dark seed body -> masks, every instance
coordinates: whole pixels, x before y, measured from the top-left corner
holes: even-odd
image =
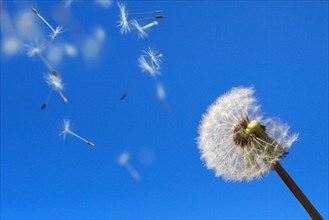
[[[47,107],[47,103],[45,103],[41,106],[41,110],[43,110]]]
[[[125,99],[126,98],[128,94],[126,93],[122,95],[120,99],[121,100]]]

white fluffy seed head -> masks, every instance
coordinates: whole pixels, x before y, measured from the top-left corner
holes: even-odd
[[[118,27],[120,27],[120,32],[121,34],[125,34],[131,31],[130,25],[128,21],[128,13],[126,9],[126,7],[124,3],[118,2],[117,5],[118,6],[120,11],[120,16],[119,14],[120,20],[116,23],[118,23]]]
[[[26,45],[27,49],[27,55],[28,57],[32,57],[37,54],[42,52],[45,48],[43,44],[39,44],[35,42],[36,43],[32,44]]]
[[[64,141],[66,138],[67,133],[70,132],[71,126],[70,120],[66,119],[64,119],[63,122],[62,129],[60,135],[61,136],[63,136]]]
[[[54,40],[59,34],[63,33],[63,27],[61,26],[57,26],[55,30],[56,31],[54,31],[48,36],[52,39],[50,40]]]
[[[154,68],[154,67],[151,62],[147,61],[144,55],[142,55],[138,58],[138,62],[140,69],[141,67],[142,72],[146,72],[150,74],[151,76],[156,77],[158,75],[160,75],[160,71],[159,73],[158,69]]]
[[[201,158],[209,169],[215,170],[216,176],[221,176],[227,181],[234,181],[251,180],[255,178],[260,178],[266,173],[270,171],[275,163],[283,157],[287,151],[296,140],[298,136],[297,134],[289,134],[289,126],[282,123],[278,120],[270,118],[264,118],[260,111],[260,107],[255,97],[253,88],[238,87],[219,97],[208,109],[206,114],[204,114],[199,128],[198,147],[201,153]],[[248,122],[255,121],[259,122],[263,127],[263,131],[267,135],[252,135],[243,146],[238,144],[234,139],[235,129],[247,118]]]
[[[138,37],[141,39],[146,38],[148,35],[144,28],[141,26],[137,20],[134,19],[130,21],[130,23],[134,28],[137,32],[138,33]]]
[[[142,51],[145,55],[149,57],[152,63],[153,68],[157,69],[157,70],[161,69],[161,66],[160,66],[162,62],[161,58],[163,57],[163,54],[159,54],[154,51],[150,46],[148,49],[149,50],[144,50]]]
[[[62,78],[60,76],[56,76],[51,73],[50,73],[46,75],[45,76],[45,80],[48,85],[55,91],[62,91],[64,88],[62,81]]]

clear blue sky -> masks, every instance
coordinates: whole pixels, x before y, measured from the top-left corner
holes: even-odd
[[[2,29],[1,38],[15,36],[28,44],[36,37],[47,46],[46,51],[52,52],[51,45],[62,45],[68,43],[75,45],[78,52],[75,57],[65,56],[52,64],[62,73],[66,87],[65,94],[70,101],[65,105],[55,94],[48,107],[41,112],[40,107],[50,90],[42,78],[47,70],[38,57],[28,59],[23,48],[10,55],[5,53],[1,44],[1,219],[109,219],[209,219],[246,218],[274,219],[285,218],[304,219],[310,217],[274,171],[261,180],[245,183],[227,183],[203,166],[195,141],[199,122],[207,107],[220,95],[235,86],[254,86],[266,115],[280,117],[282,121],[290,124],[292,132],[298,132],[300,137],[282,163],[284,167],[325,218],[328,216],[328,1],[126,1],[129,11],[143,11],[163,9],[165,18],[159,21],[159,25],[152,28],[148,38],[140,41],[133,32],[123,37],[116,26],[118,10],[115,4],[106,9],[92,1],[78,1],[72,3],[68,20],[64,20],[61,1],[2,1],[1,5],[10,17],[13,29],[9,32]],[[120,102],[119,98],[142,74],[137,65],[137,58],[149,45],[164,54],[161,81],[166,89],[170,111],[166,114],[155,94],[155,83],[151,77],[146,77],[138,88],[132,91],[125,101]],[[93,148],[69,135],[64,142],[58,135],[63,118],[70,118],[75,124],[75,131],[97,144]],[[103,31],[103,39],[93,60],[83,55],[82,48],[98,27]],[[64,25],[65,32],[51,43],[47,37],[49,30],[31,11],[33,6],[53,25]],[[132,164],[142,176],[141,182],[134,181],[126,170],[117,164],[117,157],[124,151],[130,152]],[[18,34],[16,28],[20,26],[16,20],[24,11],[32,15],[20,20],[23,24],[40,30],[32,33],[26,32]],[[146,153],[150,160],[142,160]]]

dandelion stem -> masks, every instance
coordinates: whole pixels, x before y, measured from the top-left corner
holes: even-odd
[[[160,10],[154,10],[156,11],[146,12],[136,12],[130,13],[129,11],[129,15],[142,14],[148,14],[157,13],[161,13],[164,11]]]
[[[45,65],[49,70],[50,71],[54,74],[52,75],[58,76],[59,74],[59,72],[54,69],[47,60],[42,54],[39,50],[37,53],[37,54]]]
[[[156,16],[152,17],[148,17],[136,19],[136,20],[140,21],[142,20],[155,19],[161,19],[165,17],[163,16]]]
[[[40,58],[42,61],[50,71],[53,71],[53,69],[51,65],[50,64],[42,54],[38,51],[37,53]]]
[[[32,11],[46,24],[54,33],[55,31],[49,23],[38,13],[36,9],[32,8]]]
[[[324,219],[308,199],[294,181],[285,170],[278,161],[274,166],[274,169],[278,174],[290,190],[295,196],[303,206],[308,213],[311,217],[311,218],[316,220],[320,219]]]

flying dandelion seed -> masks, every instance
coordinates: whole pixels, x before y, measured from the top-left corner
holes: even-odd
[[[32,7],[32,11],[51,29],[52,33],[48,36],[52,39],[50,40],[54,40],[60,33],[63,33],[63,27],[61,26],[57,26],[55,30],[41,15],[40,15],[36,9]]]
[[[133,19],[135,20],[130,21],[130,24],[134,26],[134,27],[138,32],[138,37],[140,38],[144,38],[148,36],[148,35],[144,30],[137,20]]]
[[[156,77],[161,74],[160,73],[158,70],[158,68],[155,68],[153,64],[152,59],[151,61],[147,61],[144,55],[141,55],[138,59],[138,64],[142,72],[144,72],[149,73],[152,77],[156,78]]]
[[[117,163],[118,161],[118,164],[126,168],[129,173],[134,180],[136,181],[140,181],[141,179],[141,177],[137,170],[131,165],[129,161],[130,157],[130,154],[127,152],[123,152],[118,158]]]
[[[161,58],[164,56],[161,54],[156,54],[150,47],[148,51],[141,51],[145,54],[142,54],[138,59],[138,65],[143,73],[147,73],[142,76],[141,80],[138,81],[133,84],[132,88],[134,88],[134,89],[140,85],[145,76],[149,74],[150,75],[155,78],[160,75],[161,75],[159,70],[160,68]],[[120,100],[124,100],[128,95],[130,93],[126,92],[120,98]],[[132,89],[128,90],[131,91]]]
[[[46,108],[54,91],[58,92],[63,102],[66,103],[68,102],[68,100],[64,95],[62,91],[63,91],[64,87],[62,82],[62,78],[59,76],[55,76],[52,74],[49,74],[45,75],[45,80],[47,84],[51,87],[51,90],[46,101],[42,106],[41,108],[42,110]]]
[[[119,2],[117,2],[117,6],[118,6],[120,12],[118,24],[117,26],[120,27],[120,33],[122,34],[126,34],[129,32],[131,32],[130,22],[128,18],[129,15],[135,15],[152,14],[156,14],[164,12],[162,10],[158,10],[147,12],[135,12],[131,13],[127,11],[125,3]],[[143,30],[141,29],[146,29],[149,27],[140,27],[138,22],[137,21],[137,20],[156,19],[161,19],[165,17],[161,15],[157,15],[157,16],[142,18],[137,19],[135,23],[134,19],[132,22],[132,25],[138,25],[139,29],[139,35],[142,39],[143,38],[147,36],[147,33]]]
[[[38,56],[47,68],[53,75],[58,76],[61,74],[51,66],[47,59],[43,56],[42,52],[45,48],[44,45],[41,44],[37,46],[30,44],[31,45],[26,45],[27,49],[28,48],[27,52],[27,56],[30,57],[32,57],[36,55]]]
[[[278,161],[288,154],[288,150],[297,139],[298,134],[289,134],[289,126],[271,118],[265,118],[260,112],[260,107],[254,95],[254,88],[237,87],[220,97],[208,108],[207,112],[203,117],[199,129],[198,146],[201,153],[201,158],[205,163],[208,168],[214,170],[217,176],[221,176],[227,181],[241,181],[245,180],[249,181],[255,178],[261,178],[267,173],[274,169],[312,217],[314,219],[323,219],[320,215],[291,178],[282,167]]]
[[[160,65],[162,62],[161,57],[162,59],[163,55],[162,53],[157,54],[154,50],[153,51],[151,47],[149,47],[148,50],[143,50],[142,52],[147,56],[150,58],[153,68],[159,70],[160,68],[161,70]]]
[[[149,34],[145,31],[152,27],[158,25],[158,22],[156,21],[154,21],[143,26],[141,26],[139,22],[135,19],[133,19],[130,23],[138,33],[138,37],[141,39],[146,38],[148,35]]]
[[[63,127],[61,132],[60,135],[61,137],[62,135],[64,140],[66,139],[66,135],[69,134],[74,136],[86,143],[90,146],[95,146],[95,144],[94,143],[87,140],[78,135],[71,130],[71,125],[70,120],[64,119],[63,123]]]
[[[125,34],[131,31],[131,29],[129,25],[128,18],[128,12],[127,12],[125,4],[120,2],[117,2],[117,6],[119,7],[120,13],[120,20],[118,22],[118,27],[120,27],[120,32],[121,34]]]

